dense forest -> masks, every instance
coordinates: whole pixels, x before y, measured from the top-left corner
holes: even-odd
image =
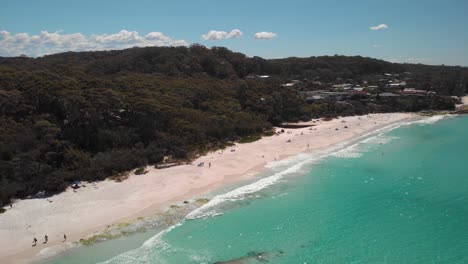
[[[285,121],[307,120],[312,117],[360,114],[371,112],[412,111],[453,108],[453,102],[447,97],[435,96],[430,99],[410,98],[403,100],[391,100],[363,101],[358,98],[344,102],[325,101],[318,104],[308,104],[295,89],[281,86],[283,82],[291,78],[316,79],[333,82],[336,78],[359,80],[375,74],[410,71],[433,91],[443,95],[464,95],[467,91],[468,69],[461,67],[433,66],[391,63],[370,58],[337,56],[267,60],[257,57],[250,58],[222,47],[208,48],[198,45],[187,47],[151,47],[112,51],[88,52],[70,52],[35,58],[20,57],[0,59],[0,206],[9,203],[11,198],[24,198],[42,191],[49,193],[62,191],[74,180],[96,181],[142,166],[160,163],[166,155],[177,159],[187,159],[197,153],[222,146],[229,141],[234,141],[253,134],[260,134]],[[263,74],[272,75],[266,80],[253,80],[245,78],[251,74]]]

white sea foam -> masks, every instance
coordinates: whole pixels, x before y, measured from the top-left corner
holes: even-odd
[[[342,158],[358,158],[362,156],[362,154],[361,150],[358,145],[354,145],[356,146],[351,146],[342,150],[336,152],[331,155],[337,157]]]
[[[367,138],[356,144],[342,149],[330,155],[341,158],[357,158],[361,157],[363,153],[371,150],[380,145],[389,143],[391,141],[399,137],[389,136],[382,133],[375,136]]]
[[[435,115],[437,116],[432,116],[428,118],[420,120],[413,122],[416,124],[432,124],[437,122],[445,118],[445,116],[439,115]]]
[[[393,140],[398,139],[398,137],[394,136],[384,135],[386,134],[382,133],[378,135],[377,136],[368,138],[362,141],[362,143],[373,144],[377,145],[380,144],[386,144]]]
[[[70,249],[76,247],[76,246],[74,243],[68,242],[62,245],[58,245],[50,247],[47,247],[41,250],[36,256],[39,259],[43,260],[51,258],[61,253],[65,252]]]
[[[425,118],[407,124],[433,124],[439,121],[447,118],[451,118],[457,116],[457,115],[448,114],[446,115],[437,115]]]
[[[155,251],[155,249],[163,251],[169,249],[170,247],[167,243],[162,240],[162,236],[177,227],[183,223],[179,223],[160,232],[154,236],[144,242],[142,246],[136,249],[123,253],[103,262],[98,263],[101,264],[109,264],[114,263],[125,264],[129,263],[136,264],[145,264],[150,263],[165,264],[164,260],[160,258],[156,260],[150,253]]]
[[[297,163],[308,159],[310,158],[310,153],[302,153],[297,155],[286,158],[282,160],[277,161],[269,162],[265,165],[266,168],[273,169],[282,167]]]
[[[189,219],[203,218],[212,214],[209,210],[217,205],[227,201],[234,201],[242,199],[248,194],[254,193],[267,187],[275,183],[281,179],[284,175],[296,172],[299,170],[302,163],[299,163],[283,171],[277,173],[269,177],[261,179],[255,182],[241,187],[231,191],[224,194],[219,195],[210,200],[208,203],[188,214],[186,218]]]

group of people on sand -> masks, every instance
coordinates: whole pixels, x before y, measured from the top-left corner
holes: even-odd
[[[199,167],[203,167],[204,166],[204,162],[200,162],[197,166]],[[209,162],[208,165],[209,168],[211,168],[211,162]]]
[[[36,237],[34,237],[33,240],[33,245],[32,245],[33,247],[37,245],[37,241],[38,241]],[[44,240],[43,244],[46,244],[48,241],[48,236],[46,235],[44,236]],[[66,234],[64,234],[63,237],[64,238],[63,242],[65,242],[67,238]]]
[[[33,245],[31,246],[36,246],[37,245],[37,241],[38,241],[36,237],[34,237],[33,240]],[[48,236],[46,235],[44,236],[44,240],[43,244],[46,244],[48,241]]]

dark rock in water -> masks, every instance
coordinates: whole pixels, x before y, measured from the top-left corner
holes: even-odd
[[[264,263],[268,262],[271,258],[280,256],[284,253],[283,251],[273,252],[259,252],[253,251],[247,253],[246,256],[230,260],[224,261],[220,261],[213,263],[216,264],[243,264],[252,263],[252,261],[255,261]]]

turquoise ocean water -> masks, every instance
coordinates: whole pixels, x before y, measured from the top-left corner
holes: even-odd
[[[256,181],[216,196],[210,203],[190,214],[186,220],[164,232],[150,231],[77,249],[50,261],[55,264],[64,263],[212,263],[224,261],[228,263],[462,263],[468,263],[468,116],[456,116],[436,121],[435,117],[387,131],[382,130],[353,142],[349,142],[346,148],[323,157],[323,153],[302,154],[285,162],[274,164]]]

